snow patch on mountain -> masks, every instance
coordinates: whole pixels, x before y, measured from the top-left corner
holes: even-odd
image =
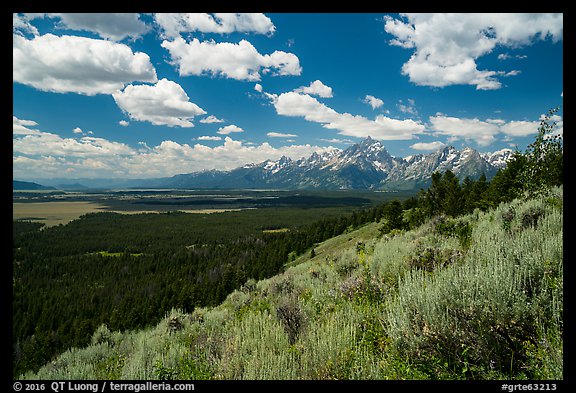
[[[209,176],[199,173],[179,175],[178,184],[183,185],[187,176],[190,188],[199,187],[278,188],[291,189],[312,188],[335,189],[415,189],[428,186],[433,172],[451,170],[462,180],[466,177],[477,178],[484,173],[489,180],[499,169],[504,167],[512,155],[512,150],[504,149],[491,153],[481,153],[469,147],[460,151],[452,146],[447,146],[428,154],[416,154],[403,158],[390,155],[383,144],[368,137],[360,143],[351,146],[344,150],[336,149],[319,154],[315,153],[297,160],[284,156],[277,160],[268,160],[258,164],[248,164],[234,170],[224,172],[212,171]]]

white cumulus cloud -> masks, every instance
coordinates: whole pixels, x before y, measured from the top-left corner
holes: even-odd
[[[57,27],[73,30],[94,32],[103,38],[115,41],[120,41],[126,38],[130,37],[134,39],[138,38],[150,30],[149,26],[139,19],[139,14],[135,13],[47,13],[45,14],[31,14],[25,15],[30,19],[42,18],[46,17],[59,19],[59,23]]]
[[[38,132],[13,139],[13,152],[17,155],[21,154],[31,156],[59,156],[72,158],[77,157],[85,158],[89,157],[96,158],[122,156],[135,154],[134,150],[127,145],[121,143],[109,141],[105,139],[87,136],[83,136],[78,138],[63,138],[56,134],[44,132]]]
[[[403,113],[405,113],[413,115],[418,115],[418,112],[415,105],[415,100],[410,98],[406,100],[409,102],[405,105],[402,100],[399,100],[398,104],[397,105],[398,109]]]
[[[422,133],[425,129],[424,125],[410,119],[403,120],[393,119],[379,114],[374,120],[360,116],[347,113],[339,113],[309,95],[292,92],[288,92],[277,95],[268,94],[278,114],[287,116],[302,117],[306,120],[322,124],[326,129],[337,129],[341,135],[363,138],[370,136],[375,139],[386,140],[403,140],[412,139],[418,134]]]
[[[221,76],[238,80],[257,81],[261,80],[261,73],[271,73],[277,75],[300,75],[301,69],[298,57],[294,54],[281,51],[275,51],[269,55],[261,55],[249,41],[242,40],[237,44],[225,42],[219,44],[214,41],[199,41],[196,37],[188,43],[180,36],[171,41],[164,40],[160,45],[169,51],[172,64],[177,66],[180,76],[199,75],[206,75]]]
[[[426,143],[424,142],[420,142],[410,145],[410,148],[417,150],[428,151],[435,151],[442,148],[447,145],[445,145],[445,143],[439,141],[435,141],[433,142]]]
[[[129,85],[122,91],[117,91],[112,95],[117,104],[132,120],[143,121],[147,121],[155,125],[162,125],[184,127],[193,127],[192,119],[196,116],[206,114],[204,110],[197,105],[189,101],[189,97],[179,84],[164,78],[159,81],[154,85]]]
[[[311,95],[315,95],[324,98],[329,98],[333,97],[332,88],[323,84],[320,80],[316,80],[313,82],[311,82],[309,86],[302,86],[294,90],[294,92],[307,94]]]
[[[209,123],[207,124],[214,123],[221,123],[225,121],[221,119],[220,119],[213,115],[209,115],[209,116],[200,120],[200,123]]]
[[[432,130],[438,134],[448,136],[451,141],[459,139],[469,140],[473,140],[481,146],[487,146],[495,141],[495,136],[500,133],[500,125],[494,122],[482,121],[476,118],[470,119],[465,119],[447,116],[433,116],[429,118]]]
[[[216,13],[212,14],[206,13],[158,13],[154,15],[155,22],[161,27],[164,37],[171,38],[179,37],[181,33],[186,32],[218,33],[222,34],[235,32],[264,34],[271,35],[275,32],[275,27],[271,20],[265,15],[261,13]]]
[[[535,121],[532,122],[528,121],[511,121],[506,123],[501,126],[501,132],[512,137],[521,136],[526,136],[530,135],[535,134],[538,130],[540,123]]]
[[[13,34],[13,81],[31,86],[39,90],[60,93],[76,93],[88,95],[103,94],[110,94],[117,90],[134,81],[147,82],[157,82],[156,72],[147,54],[140,52],[133,53],[129,46],[109,41],[75,36],[57,36],[50,34],[39,36],[29,40],[19,35]]]
[[[389,16],[385,17],[385,31],[395,37],[389,43],[408,49],[414,49],[413,55],[402,67],[402,74],[408,76],[413,83],[426,86],[441,87],[457,84],[473,85],[480,90],[500,89],[501,84],[497,77],[502,75],[509,76],[517,75],[519,71],[508,72],[493,70],[479,70],[475,60],[493,51],[497,47],[516,47],[530,44],[537,40],[550,38],[555,41],[562,39],[563,31],[563,14],[529,13],[518,14],[512,13],[469,13],[461,14],[429,13],[425,14],[403,14],[399,20]]]
[[[363,101],[365,103],[371,106],[373,110],[374,110],[383,106],[384,105],[384,101],[374,96],[370,95],[366,95]]]
[[[436,134],[448,136],[450,141],[459,140],[475,141],[479,146],[487,146],[493,143],[499,135],[503,134],[507,137],[515,137],[526,136],[537,133],[539,125],[538,121],[505,121],[501,119],[491,119],[481,120],[477,118],[459,118],[443,115],[436,115],[429,118],[432,131]]]
[[[28,127],[39,125],[35,121],[19,119],[19,118],[13,115],[13,135],[20,135],[37,134],[41,132],[36,129],[32,129]]]
[[[28,16],[16,13],[13,13],[13,32],[17,34],[23,33],[32,34],[36,36],[39,35],[37,28],[30,23],[30,19]]]
[[[250,163],[258,163],[268,160],[276,160],[283,156],[298,159],[309,156],[314,152],[320,153],[335,149],[331,147],[322,147],[310,145],[287,145],[276,148],[268,143],[256,144],[245,144],[226,136],[221,144],[211,147],[199,143],[192,145],[165,140],[155,146],[150,147],[142,142],[138,143],[139,147],[135,149],[125,144],[111,141],[102,138],[88,137],[63,138],[55,134],[36,130],[27,133],[23,128],[38,126],[33,120],[21,120],[14,116],[13,161],[13,177],[25,179],[32,173],[41,173],[46,177],[60,177],[65,173],[73,177],[107,178],[111,177],[134,178],[164,177],[178,174],[211,169],[228,170]],[[220,136],[199,136],[197,140],[214,141],[222,140]]]
[[[240,127],[237,126],[233,124],[231,125],[226,126],[219,128],[219,130],[217,132],[218,134],[223,135],[228,135],[232,133],[240,133],[245,131]]]

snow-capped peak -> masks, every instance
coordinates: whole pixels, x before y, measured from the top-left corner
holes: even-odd
[[[504,148],[491,153],[485,153],[481,156],[489,163],[493,166],[499,169],[505,166],[515,152],[512,149]]]
[[[403,158],[391,156],[382,142],[368,138],[343,150],[338,149],[322,152],[317,152],[296,161],[284,155],[277,160],[269,160],[256,164],[244,165],[241,172],[232,170],[219,180],[217,174],[212,174],[204,180],[208,184],[220,187],[222,183],[229,186],[229,182],[256,187],[351,189],[406,189],[418,187],[424,187],[428,184],[433,173],[450,170],[461,180],[466,177],[477,178],[484,173],[489,180],[501,167],[504,167],[513,153],[512,149],[503,149],[490,153],[480,153],[472,148],[457,149],[453,146],[446,146],[428,154],[416,154]],[[199,182],[199,177],[195,176],[194,181]]]

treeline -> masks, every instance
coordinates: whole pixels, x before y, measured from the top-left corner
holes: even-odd
[[[396,229],[412,229],[434,216],[445,215],[454,217],[471,213],[477,208],[483,211],[496,207],[503,202],[509,202],[516,198],[527,196],[530,197],[544,192],[551,187],[563,184],[563,136],[555,133],[556,122],[552,120],[557,109],[552,109],[541,121],[535,141],[528,146],[525,152],[515,151],[505,168],[499,170],[489,182],[483,173],[476,181],[468,177],[461,182],[452,171],[448,170],[443,173],[433,173],[431,180],[431,184],[427,190],[421,189],[418,195],[401,201],[395,200],[384,205],[383,223],[380,231],[384,234]]]
[[[214,306],[221,303],[228,294],[251,278],[257,280],[270,277],[282,271],[290,255],[302,254],[318,243],[368,222],[380,220],[382,213],[382,206],[342,214],[350,208],[299,209],[293,208],[260,209],[212,214],[189,214],[176,212],[126,215],[114,213],[91,213],[67,224],[40,230],[41,224],[13,221],[13,297],[14,377],[27,370],[35,370],[50,361],[53,356],[73,346],[86,346],[98,326],[103,323],[115,330],[131,330],[157,323],[172,307],[192,312],[195,307]]]

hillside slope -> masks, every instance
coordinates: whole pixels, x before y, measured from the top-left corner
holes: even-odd
[[[37,183],[31,182],[13,180],[13,190],[56,190],[56,188],[48,186],[45,186]]]
[[[21,377],[27,379],[405,379],[563,379],[563,188],[556,188],[552,194],[528,201],[516,200],[484,213],[480,211],[455,219],[438,216],[412,231],[394,231],[379,238],[379,224],[371,224],[327,241],[291,262],[284,273],[258,282],[250,280],[217,307],[196,309],[191,315],[174,309],[155,327],[140,331],[110,332],[104,324],[94,333],[91,347],[72,348],[39,370]]]

